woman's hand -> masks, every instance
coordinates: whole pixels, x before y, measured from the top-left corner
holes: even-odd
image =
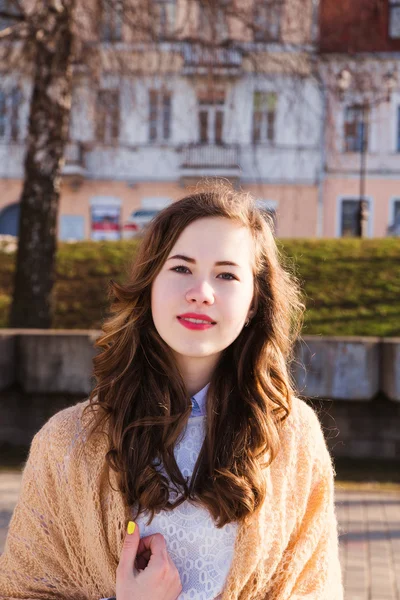
[[[140,529],[136,526],[132,534],[127,533],[125,539],[116,573],[116,600],[176,600],[182,590],[179,574],[167,551],[164,537],[160,534],[156,534],[140,539]]]

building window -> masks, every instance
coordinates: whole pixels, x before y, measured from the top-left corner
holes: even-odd
[[[0,138],[9,141],[17,141],[20,137],[20,107],[22,99],[22,95],[19,88],[16,87],[9,91],[0,90]]]
[[[229,1],[223,2],[225,3],[220,2],[220,6],[216,6],[212,3],[199,3],[199,32],[207,34],[204,36],[208,39],[211,35],[212,39],[220,42],[229,39],[229,31],[227,15],[229,11]]]
[[[91,239],[96,241],[109,240],[119,240],[121,237],[121,200],[111,197],[95,197],[90,200],[91,212]]]
[[[101,13],[101,24],[100,33],[101,41],[109,42],[122,41],[123,10],[123,0],[115,0],[111,2],[110,0],[102,0]]]
[[[60,224],[59,239],[62,241],[68,241],[85,240],[85,232],[84,225],[85,227],[84,217],[79,215],[60,215]]]
[[[253,130],[252,137],[253,143],[262,143],[273,142],[275,139],[275,128],[276,116],[277,96],[275,93],[267,92],[254,92],[253,99]]]
[[[358,198],[346,198],[341,201],[340,230],[340,237],[358,237],[359,211],[360,203]],[[370,203],[367,199],[368,220],[370,221]]]
[[[393,206],[393,221],[400,224],[400,199],[398,199],[394,201]]]
[[[199,140],[201,144],[219,145],[223,143],[223,133],[225,109],[225,94],[223,90],[210,90],[210,93],[206,92],[198,95],[199,113]]]
[[[0,0],[0,12],[8,16],[4,16],[0,18],[0,31],[1,31],[16,24],[18,20],[13,18],[13,14],[17,17],[22,17],[21,13],[18,7],[18,3],[13,0]]]
[[[171,135],[171,94],[169,91],[161,90],[149,90],[149,141],[166,141],[170,139]]]
[[[97,141],[106,144],[113,144],[118,141],[119,135],[120,110],[119,105],[119,94],[118,90],[99,90],[97,98],[97,108],[96,137]]]
[[[154,0],[153,8],[154,12],[154,28],[156,37],[161,40],[170,38],[173,36],[175,25],[175,14],[176,4],[175,0]]]
[[[392,202],[392,208],[390,217],[390,221],[388,229],[388,235],[392,235],[400,238],[400,199],[394,199]]]
[[[268,219],[268,223],[270,224],[272,229],[275,234],[277,233],[277,214],[278,202],[273,200],[266,200],[260,199],[255,202],[260,211],[265,214]]]
[[[143,197],[140,204],[143,209],[150,210],[161,210],[169,205],[173,202],[171,198],[164,197],[160,197]]]
[[[397,111],[397,152],[400,152],[400,106],[398,106]]]
[[[389,0],[389,37],[392,39],[400,39],[400,0]]]
[[[282,3],[276,0],[254,0],[254,41],[266,42],[271,41],[275,41],[279,40],[281,15],[281,5]]]
[[[368,126],[368,108],[366,108],[361,105],[353,105],[346,108],[345,112],[344,129],[344,152],[360,152],[362,149],[362,142],[364,138],[364,149],[368,150],[369,137]]]

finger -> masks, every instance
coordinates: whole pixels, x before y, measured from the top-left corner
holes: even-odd
[[[150,557],[148,558],[143,555],[139,556],[137,556],[135,565],[138,571],[139,570],[143,570],[147,567],[149,560]]]
[[[139,527],[135,524],[133,533],[126,532],[118,566],[118,571],[122,578],[125,579],[135,576],[133,570],[140,540],[140,534]],[[129,524],[133,523],[131,520]]]
[[[147,565],[153,568],[159,568],[163,565],[168,562],[168,555],[165,540],[161,534],[157,533],[149,536],[143,537],[140,541],[138,550],[138,554],[143,555],[141,554],[147,555],[149,550],[151,554]]]
[[[146,550],[141,553],[140,553],[138,549],[137,555],[137,559],[141,558],[142,559],[146,560],[146,562],[148,562],[151,556],[151,552],[150,550]]]
[[[166,553],[166,546],[165,539],[160,533],[156,533],[142,538],[140,540],[137,552],[139,554],[147,553],[149,550],[152,555],[162,555]]]
[[[147,566],[151,556],[151,552],[150,550],[146,550],[142,553],[138,550],[136,558],[136,565],[137,569],[139,569],[144,570]]]

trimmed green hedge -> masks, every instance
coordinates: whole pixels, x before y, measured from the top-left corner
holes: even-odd
[[[400,336],[400,239],[396,238],[366,240],[351,239],[329,240],[279,240],[279,246],[287,258],[292,270],[300,280],[305,294],[307,309],[303,334],[390,336]],[[128,272],[130,262],[136,251],[138,241],[118,242],[85,242],[73,244],[60,244],[57,259],[57,280],[55,288],[55,328],[100,328],[108,307],[107,292],[109,280],[124,281]],[[0,327],[6,327],[11,294],[15,255],[0,252]]]

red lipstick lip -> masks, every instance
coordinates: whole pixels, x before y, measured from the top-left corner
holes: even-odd
[[[190,318],[199,319],[207,321],[211,323],[216,323],[215,321],[208,316],[203,314],[190,313],[186,313],[184,314],[178,315],[178,318]]]

